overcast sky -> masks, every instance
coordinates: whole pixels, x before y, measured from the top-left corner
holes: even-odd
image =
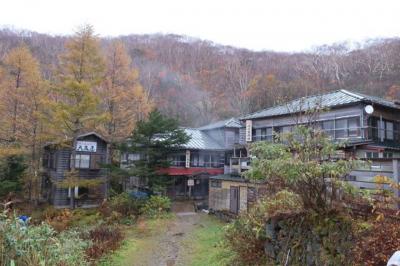
[[[217,43],[258,50],[293,51],[309,50],[313,46],[349,40],[358,41],[370,38],[400,36],[400,0],[394,0],[272,0],[196,0],[91,0],[0,0],[0,25],[54,34],[71,34],[78,24],[89,23],[94,25],[96,32],[102,36],[151,33],[170,33],[183,34],[213,41]]]

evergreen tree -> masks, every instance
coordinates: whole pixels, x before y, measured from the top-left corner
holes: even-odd
[[[130,170],[130,175],[136,176],[146,180],[149,187],[155,191],[162,191],[168,183],[169,181],[168,177],[158,170],[169,167],[170,163],[167,158],[167,155],[175,151],[184,144],[188,142],[190,137],[185,133],[183,129],[179,128],[177,120],[163,116],[158,110],[154,110],[149,115],[148,120],[139,120],[131,136],[126,144],[121,149],[130,153],[135,153],[140,154],[140,160],[134,162],[133,166]]]
[[[24,157],[18,154],[16,155],[11,155],[4,158],[0,161],[0,197],[6,196],[9,192],[17,192],[21,191],[23,183],[23,177],[27,166],[24,161]]]

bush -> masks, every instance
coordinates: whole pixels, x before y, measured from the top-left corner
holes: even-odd
[[[239,262],[239,265],[256,265],[265,264],[266,258],[264,251],[264,244],[266,239],[265,230],[265,225],[267,218],[265,214],[266,205],[264,201],[257,204],[246,213],[241,214],[238,219],[229,224],[225,227],[224,242],[228,250],[232,250],[235,254],[235,261]]]
[[[111,198],[109,202],[109,206],[111,210],[119,213],[124,216],[134,215],[138,215],[140,214],[140,210],[143,205],[143,200],[136,199],[130,196],[128,193],[124,192],[124,193],[119,194]]]
[[[45,223],[35,226],[28,225],[16,217],[8,218],[3,214],[0,218],[0,265],[9,265],[13,263],[16,265],[86,265],[84,249],[90,244],[79,238],[79,234],[75,231],[66,231],[58,235],[55,230],[49,225]]]
[[[374,221],[372,225],[368,226],[364,233],[359,235],[355,244],[353,247],[353,251],[354,265],[369,265],[374,266],[385,265],[391,256],[395,251],[400,250],[400,241],[399,243],[400,235],[400,221],[393,219],[384,218],[386,219]]]
[[[91,241],[92,245],[86,250],[86,254],[90,259],[95,260],[99,258],[108,252],[116,249],[119,247],[123,237],[121,230],[117,227],[113,227],[104,225],[100,225],[90,230],[86,234],[82,234],[84,238]]]
[[[151,196],[149,200],[146,201],[144,205],[141,209],[141,212],[146,216],[152,218],[158,218],[163,217],[166,213],[170,211],[171,207],[171,202],[169,198],[164,196]]]
[[[24,157],[20,155],[11,155],[11,156],[0,158],[0,197],[6,196],[9,192],[18,192],[22,190],[23,180],[22,180],[26,170],[27,166]]]
[[[73,216],[72,212],[68,209],[54,209],[56,208],[50,206],[44,211],[43,215],[46,222],[47,223],[58,232],[64,231],[65,230],[71,226],[73,220]]]
[[[289,261],[289,265],[306,265],[311,261],[313,265],[347,265],[348,255],[353,239],[353,231],[351,219],[336,212],[328,213],[322,216],[312,211],[304,211],[301,199],[297,194],[286,190],[282,190],[271,197],[263,199],[247,212],[240,215],[238,219],[225,227],[225,245],[236,254],[236,260],[239,265],[283,265]]]

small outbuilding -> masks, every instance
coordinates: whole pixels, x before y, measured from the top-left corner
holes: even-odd
[[[252,182],[238,175],[224,174],[210,177],[209,190],[209,209],[213,211],[227,211],[231,213],[236,214],[246,211],[255,203],[260,196],[266,194],[266,188],[265,184]]]

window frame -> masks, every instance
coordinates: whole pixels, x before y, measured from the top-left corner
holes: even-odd
[[[75,154],[74,163],[75,169],[90,169],[91,167],[91,155],[89,154],[85,154],[77,153]],[[87,162],[87,168],[85,163],[85,167],[82,167],[82,161],[85,162]],[[88,159],[83,160],[82,157],[84,156],[88,158]],[[79,156],[79,160],[78,158]]]

